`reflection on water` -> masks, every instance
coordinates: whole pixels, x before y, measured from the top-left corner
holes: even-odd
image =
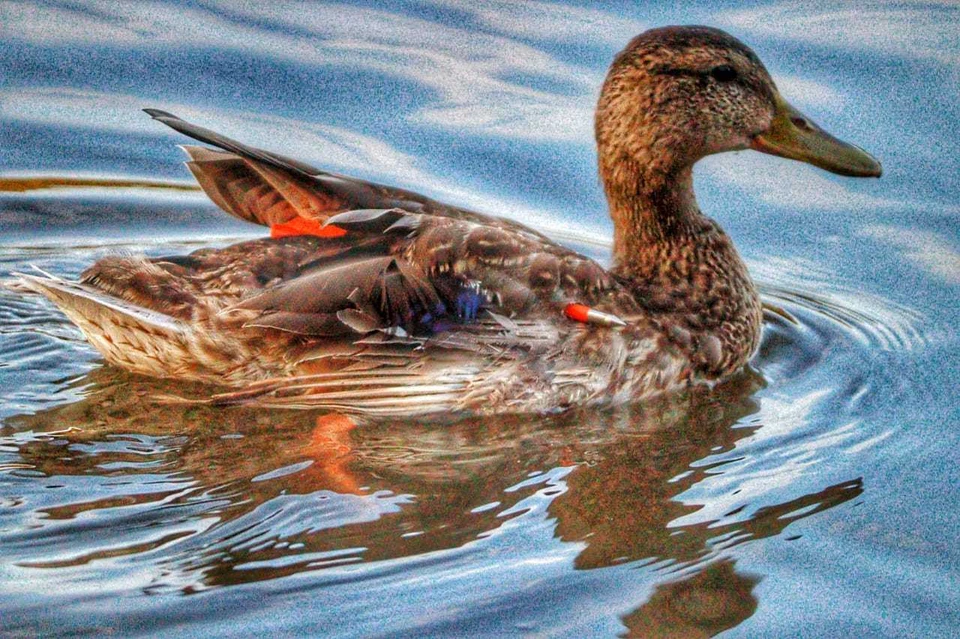
[[[487,534],[524,512],[523,500],[535,494],[547,500],[557,539],[580,546],[573,564],[578,569],[602,568],[628,562],[655,563],[668,581],[623,622],[642,634],[656,627],[689,627],[707,635],[740,622],[755,610],[754,575],[739,575],[730,559],[714,561],[733,545],[778,534],[792,523],[852,499],[863,491],[857,479],[782,503],[764,506],[744,521],[676,526],[671,523],[697,508],[674,500],[720,465],[690,466],[706,456],[729,451],[756,427],[733,427],[758,409],[752,394],[763,385],[760,376],[748,372],[712,391],[691,392],[632,409],[609,412],[579,411],[557,418],[470,419],[443,426],[411,423],[356,424],[343,416],[158,405],[153,396],[170,391],[173,384],[142,379],[111,368],[99,368],[75,383],[84,387],[84,400],[8,420],[3,439],[17,450],[18,461],[3,468],[14,478],[35,478],[64,488],[33,502],[19,528],[0,536],[8,562],[31,570],[95,569],[97,563],[125,558],[154,565],[157,571],[143,592],[194,592],[360,562],[375,562],[457,548]],[[68,488],[82,483],[82,494]],[[73,573],[83,580],[90,572]]]
[[[353,560],[370,561],[457,547],[518,514],[516,504],[549,481],[557,484],[549,506],[560,540],[585,543],[576,566],[593,568],[648,557],[689,563],[709,554],[708,541],[739,529],[738,536],[755,536],[764,517],[747,526],[684,527],[679,535],[667,525],[692,509],[670,500],[709,473],[709,467],[689,471],[689,464],[713,452],[729,450],[753,429],[730,427],[758,409],[750,394],[762,381],[750,373],[709,393],[696,393],[629,410],[610,413],[576,412],[559,418],[466,420],[442,426],[403,422],[356,424],[343,416],[156,404],[153,396],[171,391],[170,384],[137,378],[111,368],[99,368],[76,383],[86,387],[84,400],[8,421],[6,432],[17,445],[20,460],[12,474],[56,478],[103,474],[112,478],[104,496],[40,508],[43,534],[31,533],[18,564],[42,567],[73,565],[165,547],[163,563],[191,574],[198,587],[277,577],[295,571]],[[167,535],[148,543],[136,535],[122,545],[107,540],[118,516],[142,529],[158,528],[173,517],[180,521],[201,520],[215,513],[218,523],[197,528],[189,541],[171,545]],[[14,538],[4,538],[7,549],[18,547]],[[119,477],[127,489],[115,491]]]
[[[722,469],[727,462],[696,463],[729,452],[760,428],[749,420],[759,409],[755,395],[765,382],[750,370],[714,389],[699,389],[628,409],[572,412],[559,417],[468,419],[445,425],[402,422],[358,423],[340,415],[157,404],[156,396],[185,391],[182,384],[141,378],[110,367],[99,367],[71,384],[83,391],[81,400],[7,420],[0,441],[17,455],[1,469],[16,480],[42,482],[45,489],[13,504],[0,539],[9,562],[22,570],[56,572],[60,581],[85,581],[103,562],[151,565],[152,578],[141,586],[143,593],[191,593],[365,562],[378,562],[458,548],[484,537],[528,511],[527,499],[541,499],[558,540],[577,547],[573,568],[587,570],[632,563],[654,567],[655,592],[648,598],[623,595],[637,607],[622,620],[639,637],[670,630],[683,636],[707,636],[740,623],[755,611],[757,575],[739,573],[728,552],[736,545],[780,534],[795,522],[856,498],[864,488],[857,477],[786,501],[761,505],[745,518],[735,517],[747,504],[721,518],[677,525],[680,519],[701,509],[676,498]],[[777,330],[783,343],[792,338]]]
[[[725,27],[755,47],[785,96],[816,120],[878,154],[885,166],[882,181],[843,181],[808,167],[749,152],[710,157],[697,168],[700,205],[730,232],[759,283],[767,309],[763,343],[751,370],[727,383],[627,409],[576,412],[548,418],[359,423],[334,415],[161,404],[156,395],[203,395],[208,389],[142,379],[105,367],[75,329],[49,305],[0,290],[0,634],[338,635],[763,636],[954,636],[960,624],[958,465],[960,411],[953,381],[959,378],[960,201],[954,184],[960,163],[951,132],[960,117],[957,7],[948,3],[684,3],[635,3],[612,8],[577,2],[386,1],[377,3],[35,2],[0,3],[0,278],[33,265],[68,278],[99,257],[115,253],[177,254],[261,232],[221,214],[196,190],[174,144],[184,141],[139,112],[144,107],[164,108],[250,142],[341,172],[408,187],[482,211],[521,218],[600,259],[606,259],[609,225],[597,180],[590,119],[597,89],[612,55],[639,30],[664,23],[704,23]]]
[[[100,188],[113,189],[121,189],[140,188],[199,192],[200,188],[195,184],[182,184],[168,181],[154,180],[145,180],[65,177],[55,176],[23,176],[19,177],[0,177],[0,193],[19,193],[33,191],[44,191],[50,189]]]
[[[710,637],[738,625],[753,614],[757,606],[757,600],[752,591],[759,580],[756,576],[737,573],[733,560],[723,560],[707,566],[693,576],[660,585],[645,604],[625,617],[624,623],[629,630],[627,637]]]

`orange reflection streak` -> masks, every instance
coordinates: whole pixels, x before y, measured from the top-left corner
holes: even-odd
[[[361,494],[360,483],[348,467],[355,459],[354,451],[351,440],[351,431],[356,428],[356,423],[348,416],[336,412],[318,417],[315,426],[302,450],[307,455],[314,460],[314,464],[303,471],[303,480],[308,483],[319,485],[339,493]]]
[[[180,191],[200,191],[200,187],[192,183],[187,183],[163,180],[115,178],[43,176],[20,176],[16,177],[0,177],[0,192],[24,192],[60,188],[143,188]]]

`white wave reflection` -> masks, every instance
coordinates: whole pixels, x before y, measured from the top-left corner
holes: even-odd
[[[943,280],[949,284],[960,285],[960,250],[945,238],[932,231],[902,228],[890,225],[871,225],[861,229],[859,233],[886,243],[901,250],[906,258],[925,271]]]
[[[340,127],[267,114],[193,106],[182,103],[149,101],[133,95],[92,91],[60,87],[34,87],[36,88],[0,90],[0,117],[9,120],[62,127],[88,129],[105,132],[166,135],[186,143],[183,136],[150,121],[141,109],[148,106],[169,111],[187,119],[196,120],[225,134],[290,155],[317,160],[324,167],[368,172],[373,169],[387,173],[406,183],[415,183],[428,180],[428,174],[417,168],[413,157],[398,151],[383,141]]]
[[[927,59],[957,67],[960,63],[956,43],[960,37],[960,5],[951,0],[905,3],[892,0],[840,3],[822,0],[818,2],[790,2],[739,10],[721,11],[713,17],[717,24],[781,40],[806,42],[817,45],[850,50],[875,51],[907,58]]]
[[[831,322],[832,330],[871,349],[887,351],[916,351],[929,345],[932,339],[925,315],[917,310],[864,290],[861,285],[838,282],[835,275],[825,265],[796,256],[760,255],[749,261],[750,272],[758,282],[764,299],[778,306],[785,305],[788,311],[793,307],[815,313],[819,321]]]
[[[0,5],[0,38],[54,46],[75,43],[134,48],[163,47],[233,50],[303,65],[328,65],[369,70],[416,83],[432,92],[434,98],[407,115],[412,122],[426,123],[465,132],[517,139],[576,142],[592,146],[592,112],[604,70],[568,64],[543,50],[520,41],[516,38],[579,42],[611,49],[610,56],[646,25],[597,10],[564,7],[547,3],[478,5],[456,4],[502,35],[486,34],[386,11],[339,5],[303,5],[291,2],[251,4],[222,3],[217,12],[153,2],[135,3],[89,2],[83,10],[26,3]],[[794,95],[801,104],[839,105],[840,99],[834,90],[809,79],[778,77],[779,84],[795,87]],[[551,89],[535,88],[539,79],[549,81]]]
[[[511,38],[450,27],[428,20],[350,7],[316,7],[302,16],[294,4],[282,2],[247,6],[243,11],[247,18],[273,22],[287,29],[300,29],[324,40],[320,46],[329,53],[342,56],[342,61],[417,83],[432,92],[433,99],[407,116],[412,122],[427,123],[466,132],[533,140],[590,141],[594,95],[603,75],[588,68],[565,63],[549,53]],[[532,87],[537,79],[545,80],[557,88],[550,90]],[[531,82],[510,81],[511,77],[528,78]],[[557,12],[553,22],[563,19]],[[309,63],[312,56],[299,58]]]
[[[249,143],[304,160],[326,170],[373,174],[377,180],[414,189],[444,200],[492,214],[515,218],[536,226],[545,232],[561,235],[567,239],[597,244],[606,242],[609,233],[601,227],[560,218],[553,213],[533,208],[519,202],[461,187],[418,166],[417,160],[382,141],[344,128],[262,113],[200,107],[171,102],[147,102],[137,96],[55,87],[8,90],[0,90],[0,118],[70,128],[85,128],[108,133],[155,133],[183,143],[190,142],[185,137],[150,121],[141,110],[145,105],[163,109]]]
[[[717,525],[749,519],[760,506],[772,502],[768,497],[788,486],[803,485],[803,481],[832,449],[855,437],[855,425],[847,424],[825,433],[809,436],[790,446],[782,445],[805,431],[813,421],[811,416],[831,393],[829,389],[817,388],[804,395],[764,398],[757,418],[764,426],[751,435],[738,441],[735,450],[718,457],[707,457],[692,465],[693,467],[714,465],[719,459],[744,456],[741,460],[724,464],[722,472],[710,473],[708,478],[679,495],[676,500],[699,509],[670,522],[668,527],[675,528],[707,523]],[[748,449],[752,454],[744,455]]]
[[[873,181],[853,181],[831,176],[815,167],[790,160],[780,159],[754,152],[713,155],[698,163],[697,170],[712,178],[731,185],[762,202],[787,209],[815,209],[825,211],[848,211],[882,209],[899,209],[940,213],[960,214],[960,207],[953,204],[875,196],[868,193],[873,185]]]
[[[501,33],[534,40],[560,42],[604,42],[620,47],[635,35],[649,27],[637,20],[590,8],[572,7],[550,2],[530,1],[520,3],[502,0],[495,0],[479,3],[468,0],[425,0],[429,3],[456,8],[472,15],[479,22]]]
[[[514,127],[495,126],[492,132],[528,138],[579,139],[589,136],[591,97],[602,76],[589,69],[567,64],[543,51],[510,38],[449,27],[427,20],[383,11],[340,5],[309,5],[287,2],[242,5],[223,3],[218,13],[160,3],[90,2],[84,11],[65,8],[41,8],[34,4],[3,5],[0,39],[27,40],[40,44],[61,45],[73,42],[130,47],[182,47],[188,42],[198,47],[231,50],[308,65],[335,65],[342,68],[361,68],[409,80],[435,92],[436,100],[421,112],[413,115],[414,120],[482,129],[490,122],[503,122],[505,113],[515,112]],[[559,126],[541,126],[546,109],[565,114],[577,106],[587,107],[586,117],[569,119],[575,127],[567,133],[558,114],[555,119]],[[564,92],[540,90],[504,78],[515,75],[546,79],[565,88]],[[491,112],[488,116],[457,119],[483,104]]]

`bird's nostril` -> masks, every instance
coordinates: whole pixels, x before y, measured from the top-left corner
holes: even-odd
[[[799,128],[803,130],[811,130],[812,128],[808,120],[804,118],[800,117],[794,117],[790,119],[794,125]]]

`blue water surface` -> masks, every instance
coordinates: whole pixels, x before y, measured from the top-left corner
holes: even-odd
[[[960,109],[960,6],[945,2],[612,3],[471,1],[371,2],[23,2],[0,2],[0,278],[33,265],[68,278],[105,254],[179,254],[263,233],[220,212],[195,188],[176,146],[187,141],[139,111],[158,107],[243,140],[335,171],[406,187],[477,210],[521,219],[604,261],[612,230],[596,175],[591,113],[608,63],[632,36],[654,25],[699,23],[723,28],[751,45],[766,63],[784,96],[828,130],[871,151],[885,166],[882,180],[847,180],[801,164],[748,151],[707,158],[695,169],[699,205],[731,234],[761,287],[768,309],[763,344],[750,370],[720,387],[617,410],[435,424],[397,421],[350,428],[321,414],[157,404],[155,396],[184,390],[174,383],[141,379],[108,367],[63,316],[42,300],[0,291],[0,635],[321,636],[832,636],[949,637],[960,633],[960,400],[960,214],[958,128]]]

